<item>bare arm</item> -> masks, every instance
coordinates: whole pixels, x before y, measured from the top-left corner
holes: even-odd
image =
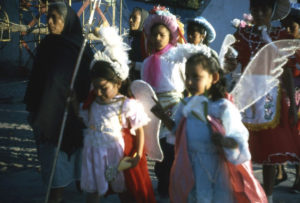
[[[141,127],[137,129],[136,130],[136,141],[135,145],[136,153],[133,158],[132,156],[131,159],[128,161],[130,161],[132,166],[131,168],[134,168],[139,162],[143,155],[144,149],[144,131],[142,127]]]

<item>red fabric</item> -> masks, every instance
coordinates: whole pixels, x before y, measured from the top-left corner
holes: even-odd
[[[249,130],[250,135],[249,140],[249,144],[250,150],[252,157],[253,162],[264,164],[271,163],[283,163],[287,161],[296,162],[300,162],[300,135],[298,135],[297,125],[292,125],[291,120],[289,117],[287,101],[286,103],[285,96],[283,93],[281,100],[281,104],[280,119],[279,124],[275,128],[257,131],[253,131]]]
[[[145,154],[144,154],[136,167],[126,170],[124,170],[125,181],[126,183],[126,187],[137,203],[154,203],[156,202],[154,193],[151,180],[149,174],[147,166],[147,162]],[[131,156],[136,152],[135,147],[135,137],[131,135],[129,129],[125,129],[123,130],[123,134],[125,145],[124,156]]]
[[[170,183],[169,187],[170,201],[173,203],[183,203],[187,202],[189,193],[195,185],[193,171],[188,155],[186,136],[185,132],[186,128],[186,118],[183,118],[180,123],[176,132],[175,155],[174,161],[171,169],[170,176]]]
[[[226,159],[224,155],[223,155],[225,166],[227,169],[229,177],[231,187],[233,191],[235,199],[237,203],[248,203],[255,202],[266,203],[268,202],[264,191],[260,184],[253,174],[251,161],[247,161],[239,165],[235,165],[230,162]],[[216,119],[212,117],[208,116],[208,121],[210,122],[213,133],[219,133],[225,136],[225,130],[220,120]]]
[[[91,91],[90,91],[88,96],[86,100],[85,100],[83,104],[82,109],[86,110],[87,108],[88,110],[91,104],[92,104],[96,97],[96,96],[93,90]]]
[[[251,50],[255,53],[267,43],[261,42],[260,36],[256,35],[251,35],[251,27],[244,27],[246,28],[241,28],[233,35],[236,39],[236,43],[233,44],[233,46],[238,52],[238,61],[241,63],[242,67],[242,71],[244,70],[250,60],[251,54]],[[293,36],[289,34],[286,30],[283,29],[278,27],[279,28],[274,28],[271,33],[269,33],[272,40],[277,41],[275,40],[286,39],[293,39]],[[250,37],[250,40],[255,42],[250,43],[252,44],[252,49],[249,46],[249,41],[244,38],[249,39]]]

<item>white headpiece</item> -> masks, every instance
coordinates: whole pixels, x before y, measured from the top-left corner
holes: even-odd
[[[123,42],[123,37],[118,34],[118,30],[116,27],[102,26],[101,26],[98,33],[95,33],[100,37],[101,43],[102,41],[104,48],[105,46],[104,51],[97,51],[94,56],[94,59],[91,63],[90,68],[92,68],[94,64],[98,61],[105,61],[111,64],[111,65],[118,76],[123,80],[127,78],[129,73],[129,69],[128,65],[130,61],[129,60],[127,52],[130,48],[127,44]]]
[[[186,62],[188,58],[195,54],[200,53],[204,55],[209,58],[213,55],[215,51],[209,47],[203,44],[197,45],[196,45],[188,43],[186,44],[178,44],[177,47],[175,47],[169,50],[166,54],[162,55],[162,57],[169,61],[173,63],[182,63]]]

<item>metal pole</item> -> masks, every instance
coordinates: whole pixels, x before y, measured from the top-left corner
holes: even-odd
[[[114,0],[112,0],[112,25],[115,26],[115,19],[116,13],[115,15],[116,3],[115,5],[116,1]]]
[[[65,108],[62,122],[59,137],[55,155],[52,167],[46,194],[45,203],[48,203],[51,187],[55,171],[55,169],[60,148],[63,136],[63,134],[68,114],[68,108],[70,104],[71,100],[71,95],[68,95]],[[71,93],[72,91],[73,93],[73,89],[75,81],[82,57],[84,51],[88,40],[87,37],[92,25],[92,22],[96,6],[97,6],[97,2],[98,0],[95,0],[91,2],[93,3],[94,1],[93,8],[93,9],[90,15],[86,31],[85,35],[79,54],[77,59],[76,64],[72,77],[69,89]],[[99,0],[98,5],[99,4],[100,6],[101,0]]]
[[[39,14],[40,16],[41,14],[41,3],[43,3],[39,0],[38,3],[39,4],[38,9]],[[38,37],[38,45],[40,43],[41,37],[39,32]],[[41,19],[39,15],[39,17],[38,22],[38,26],[40,29],[40,21],[41,23],[40,19]]]
[[[21,31],[19,34],[19,69],[22,65],[22,44],[23,36]],[[19,23],[21,26],[23,17],[21,6],[21,3],[19,0]]]
[[[119,30],[120,36],[122,33],[122,17],[123,13],[122,15],[123,0],[120,0],[120,13],[119,26]]]

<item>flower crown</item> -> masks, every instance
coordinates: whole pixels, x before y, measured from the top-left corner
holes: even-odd
[[[178,25],[176,16],[171,13],[166,7],[164,7],[157,5],[159,6],[154,6],[154,8],[149,12],[150,14],[144,23],[144,31],[146,35],[146,36],[149,40],[151,36],[151,28],[154,24],[158,23],[162,23],[163,24],[170,30],[172,37],[171,43],[174,45],[177,43],[178,35]]]
[[[241,20],[236,18],[231,21],[231,25],[232,23],[233,27],[237,28],[241,27],[239,28],[243,28],[247,26],[248,24],[248,26],[252,26],[253,18],[251,14],[248,14],[244,13],[243,15],[243,19]]]
[[[123,38],[118,33],[118,29],[115,27],[106,27],[102,25],[100,28],[98,33],[95,33],[99,36],[102,43],[104,47],[104,51],[98,51],[94,54],[94,58],[92,62],[91,63],[90,68],[92,68],[97,61],[105,61],[109,63],[112,67],[117,75],[123,80],[124,80],[128,77],[129,69],[128,65],[130,61],[129,60],[127,52],[130,48],[127,44],[123,42]]]

